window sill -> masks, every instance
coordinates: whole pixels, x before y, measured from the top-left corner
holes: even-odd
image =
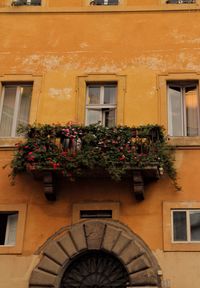
[[[15,148],[15,144],[19,142],[23,142],[24,140],[24,138],[22,137],[16,137],[14,138],[0,138],[0,150],[8,150],[6,149],[11,150],[9,149],[13,150]]]
[[[176,146],[178,148],[183,148],[183,149],[188,147],[192,149],[192,148],[199,147],[200,149],[200,136],[195,136],[197,137],[169,137],[168,143],[173,146]]]

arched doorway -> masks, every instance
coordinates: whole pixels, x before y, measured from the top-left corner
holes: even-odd
[[[129,284],[129,280],[128,273],[122,263],[115,256],[110,253],[100,250],[91,250],[86,252],[80,253],[70,264],[65,271],[63,276],[61,282],[60,288],[74,288],[81,287],[79,288],[91,287],[106,288],[104,287],[115,288],[126,288]]]
[[[103,287],[111,288],[116,287],[121,288],[138,286],[143,287],[151,286],[152,287],[161,287],[161,280],[159,274],[160,268],[152,252],[140,237],[135,234],[126,226],[117,221],[99,220],[91,220],[82,222],[60,230],[47,241],[38,251],[42,259],[32,273],[29,284],[29,288],[33,288],[49,287],[54,288]]]

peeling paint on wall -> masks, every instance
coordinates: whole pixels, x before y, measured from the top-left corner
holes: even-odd
[[[171,33],[170,32],[170,36],[171,36],[179,43],[183,43],[200,44],[200,37],[195,38],[195,37],[192,36],[194,35],[188,34],[186,35],[182,33],[177,29],[173,29]]]
[[[49,88],[48,93],[48,95],[52,98],[56,98],[56,100],[68,100],[72,97],[71,93],[72,95],[72,88],[67,88],[59,89],[53,88]]]

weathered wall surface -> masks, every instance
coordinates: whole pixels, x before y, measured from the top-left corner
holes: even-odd
[[[186,72],[197,73],[200,69],[199,63],[200,57],[199,45],[200,39],[198,25],[200,14],[195,12],[169,13],[110,13],[68,14],[62,13],[50,14],[17,14],[13,13],[7,14],[1,14],[1,50],[0,57],[1,65],[0,74],[36,74],[43,75],[40,100],[38,104],[38,122],[64,122],[77,119],[76,111],[77,87],[76,77],[88,73],[119,74],[126,75],[126,94],[124,112],[124,124],[159,123],[158,108],[158,91],[157,76],[162,73],[172,72],[177,73]],[[59,114],[55,112],[55,107],[59,110]],[[144,108],[148,106],[148,112]],[[143,113],[140,112],[143,106]]]
[[[35,121],[42,123],[77,121],[77,100],[79,91],[76,77],[91,74],[108,74],[124,75],[126,79],[126,90],[124,102],[124,125],[135,125],[149,123],[161,123],[159,111],[160,99],[158,80],[159,74],[178,73],[197,75],[200,71],[200,34],[199,29],[200,11],[158,11],[114,13],[69,12],[39,13],[4,13],[0,11],[0,78],[9,75],[38,75],[41,79],[41,85],[39,93],[39,100],[32,109],[37,110]],[[177,150],[176,155],[176,163],[179,174],[179,181],[182,188],[182,192],[176,192],[173,186],[165,176],[157,182],[151,184],[146,188],[145,201],[138,203],[134,200],[129,182],[114,183],[105,179],[98,182],[94,179],[83,180],[73,183],[60,181],[58,199],[55,203],[48,203],[43,194],[43,184],[39,181],[34,181],[31,175],[21,175],[17,178],[15,186],[11,186],[7,177],[8,169],[1,170],[0,187],[0,204],[6,204],[27,203],[27,214],[22,255],[0,255],[0,287],[8,288],[12,287],[21,288],[27,288],[29,276],[40,257],[32,255],[50,236],[64,226],[72,225],[72,205],[77,202],[108,201],[115,201],[120,202],[120,221],[126,224],[145,241],[154,252],[163,271],[164,278],[171,280],[171,288],[199,288],[200,284],[198,268],[200,254],[196,252],[163,252],[163,232],[162,205],[163,201],[200,201],[199,189],[200,157],[200,150]],[[0,153],[0,167],[10,161],[12,152],[6,151],[3,147]],[[9,142],[5,139],[0,141],[5,145]],[[182,276],[191,275],[187,279]],[[167,111],[166,107],[162,108]]]

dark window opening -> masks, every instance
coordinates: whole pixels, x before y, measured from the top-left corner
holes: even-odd
[[[80,210],[80,216],[81,220],[83,218],[89,219],[98,218],[112,218],[112,210]]]
[[[0,215],[0,245],[9,245],[14,246],[16,242],[16,232],[18,216],[18,212],[1,212]]]

